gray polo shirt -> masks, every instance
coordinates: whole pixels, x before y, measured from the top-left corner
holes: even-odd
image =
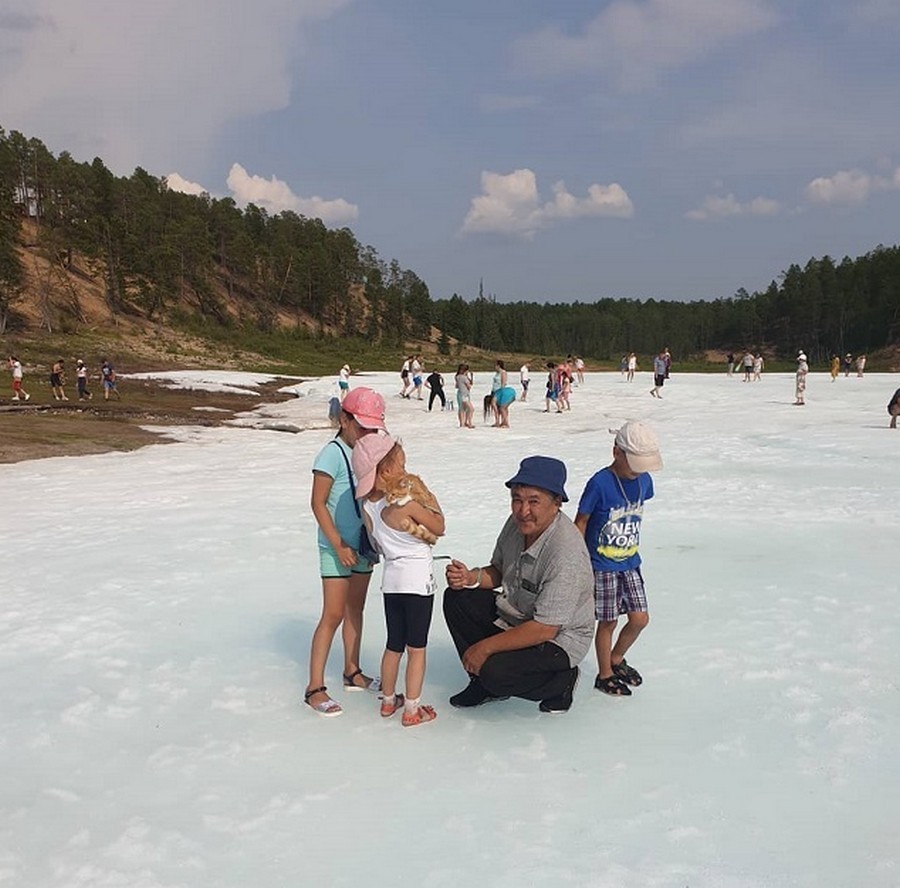
[[[553,641],[566,652],[573,667],[581,661],[591,646],[594,630],[593,572],[584,539],[570,519],[560,512],[549,527],[528,549],[524,549],[524,538],[510,515],[497,539],[491,563],[502,575],[502,590],[496,600],[498,616],[511,627],[532,619],[542,624],[559,626],[559,632]]]

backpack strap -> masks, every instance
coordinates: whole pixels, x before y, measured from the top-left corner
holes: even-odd
[[[356,495],[356,489],[351,464],[344,449],[335,438],[330,442],[336,445],[344,458],[348,470],[349,482],[355,510],[358,517],[362,517],[358,501]]]

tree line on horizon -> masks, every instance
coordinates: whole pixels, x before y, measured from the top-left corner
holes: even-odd
[[[683,359],[710,350],[763,349],[787,358],[803,347],[813,361],[838,353],[871,351],[900,340],[900,248],[880,246],[863,256],[835,263],[829,256],[792,266],[762,292],[739,291],[732,297],[692,302],[604,298],[591,302],[500,302],[484,295],[432,299],[427,284],[414,272],[380,258],[374,247],[362,245],[349,228],[329,229],[320,221],[287,210],[273,215],[251,203],[242,209],[230,198],[182,194],[138,166],[129,177],[116,177],[99,158],[79,163],[65,150],[55,157],[40,140],[0,129],[0,333],[16,321],[16,301],[47,294],[24,292],[25,275],[20,256],[24,218],[34,221],[38,248],[51,264],[71,273],[79,257],[93,278],[101,280],[111,313],[139,313],[150,319],[176,315],[187,298],[210,324],[234,325],[227,301],[238,299],[250,309],[238,322],[273,331],[286,318],[312,318],[321,333],[360,337],[400,349],[406,339],[430,339],[433,325],[440,330],[439,350],[446,355],[466,344],[491,351],[547,355],[573,353],[597,360],[617,360],[624,353],[652,354],[664,346]],[[78,321],[77,298],[69,308]]]

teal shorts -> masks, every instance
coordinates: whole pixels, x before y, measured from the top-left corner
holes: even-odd
[[[499,389],[494,393],[494,400],[498,407],[505,407],[511,404],[516,398],[516,391],[511,387],[507,386]]]
[[[359,556],[355,565],[350,568],[344,566],[340,561],[335,551],[330,546],[326,548],[319,547],[320,573],[321,578],[333,578],[348,577],[354,573],[370,574],[373,569],[372,564],[366,559]]]

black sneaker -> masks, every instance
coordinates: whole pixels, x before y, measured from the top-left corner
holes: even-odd
[[[450,697],[449,701],[452,706],[459,708],[465,708],[478,706],[488,702],[508,699],[508,697],[502,696],[493,696],[485,689],[477,677],[473,677],[467,687],[460,692]]]
[[[573,700],[573,694],[579,678],[579,668],[574,666],[571,670],[571,677],[569,683],[564,691],[558,696],[546,699],[539,703],[539,711],[552,714],[562,714],[568,711],[571,707]]]

